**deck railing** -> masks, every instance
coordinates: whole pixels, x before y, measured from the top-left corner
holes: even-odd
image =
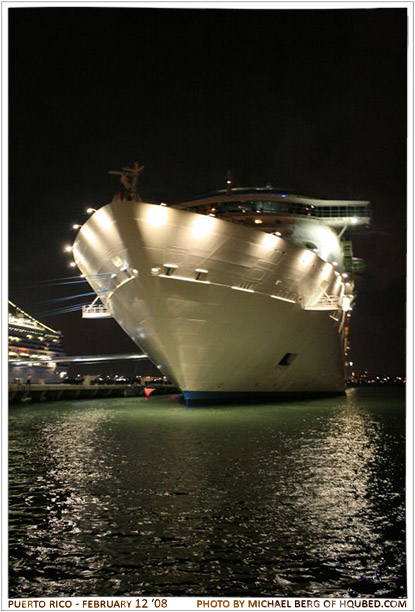
[[[103,305],[88,305],[82,307],[82,318],[108,318],[112,317],[110,311]]]
[[[313,302],[309,302],[305,307],[306,310],[335,310],[341,308],[341,299],[339,296],[331,295],[322,295],[318,300]]]

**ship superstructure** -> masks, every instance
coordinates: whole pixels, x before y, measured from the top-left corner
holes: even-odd
[[[369,224],[369,202],[342,200],[322,200],[271,187],[257,188],[234,188],[230,176],[225,190],[172,206],[142,202],[138,195],[136,178],[142,166],[135,165],[120,172],[127,191],[95,212],[80,229],[73,246],[74,261],[102,301],[105,313],[111,315],[169,379],[182,389],[187,402],[254,398],[291,394],[334,393],[343,391],[348,322],[354,299],[354,277],[362,271],[363,263],[353,257],[350,240],[345,240],[351,227]]]
[[[63,370],[62,363],[58,366],[54,359],[65,357],[62,333],[51,328],[37,320],[9,300],[8,331],[9,382],[19,380],[24,383],[30,375],[32,383],[41,381],[48,382],[58,381]]]

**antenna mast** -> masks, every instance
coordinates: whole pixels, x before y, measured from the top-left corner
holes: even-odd
[[[227,171],[226,184],[226,195],[230,195],[231,193],[232,188],[233,184],[233,176],[231,171],[229,170]]]
[[[137,161],[135,161],[132,166],[123,167],[121,171],[109,171],[109,174],[118,175],[120,176],[120,181],[125,189],[126,199],[134,201],[141,202],[141,198],[138,192],[138,178],[144,169],[144,167]]]

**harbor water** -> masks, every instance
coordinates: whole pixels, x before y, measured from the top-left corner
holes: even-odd
[[[341,398],[263,405],[188,408],[170,397],[122,398],[54,402],[11,406],[9,414],[9,597],[173,595],[356,597],[405,597],[405,400],[403,388],[352,388]]]

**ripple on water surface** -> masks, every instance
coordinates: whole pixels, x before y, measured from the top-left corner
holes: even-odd
[[[404,394],[396,389],[353,389],[343,398],[271,405],[187,409],[168,398],[151,398],[150,402],[135,398],[49,403],[10,408],[10,596],[150,595],[333,596],[395,597],[405,595],[404,437],[405,433]]]

